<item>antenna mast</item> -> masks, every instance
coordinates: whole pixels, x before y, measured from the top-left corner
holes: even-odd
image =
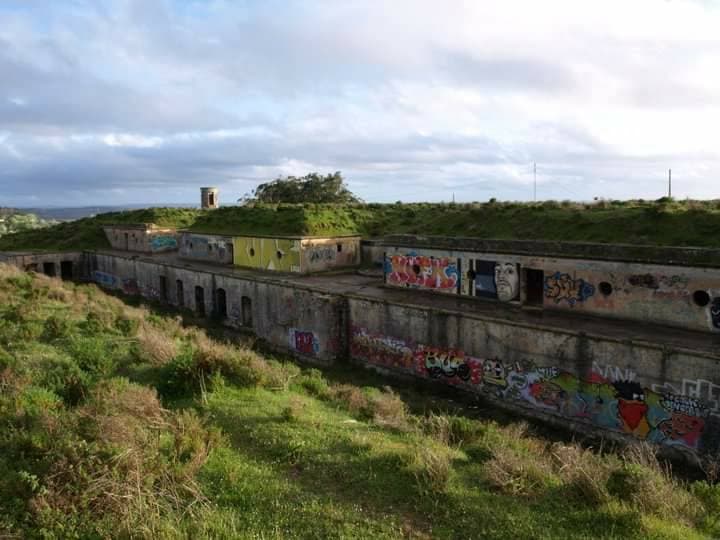
[[[668,198],[671,198],[672,196],[672,172],[670,168],[668,171]]]
[[[536,202],[537,198],[537,187],[536,174],[537,170],[536,166],[536,162],[535,161],[533,165],[534,183],[534,202]]]

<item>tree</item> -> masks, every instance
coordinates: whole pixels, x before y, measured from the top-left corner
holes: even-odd
[[[317,173],[311,173],[302,177],[291,176],[278,178],[272,181],[258,185],[251,195],[244,197],[240,202],[292,203],[357,203],[363,201],[347,189],[340,171],[323,176]]]

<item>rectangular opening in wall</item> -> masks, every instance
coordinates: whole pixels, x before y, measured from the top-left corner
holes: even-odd
[[[227,298],[226,291],[222,288],[218,288],[216,291],[216,313],[219,317],[223,319],[227,317]]]
[[[167,277],[160,275],[159,278],[159,295],[160,301],[164,303],[167,302]]]
[[[46,262],[44,263],[43,264],[43,273],[47,275],[47,276],[54,277],[56,276],[55,263],[51,262]]]
[[[60,269],[61,273],[61,278],[64,280],[72,280],[73,276],[73,261],[61,261],[61,265]]]
[[[526,304],[540,306],[543,304],[544,290],[544,272],[541,270],[526,268],[524,270],[525,274],[526,294]]]
[[[205,315],[205,308],[204,289],[200,286],[195,286],[195,309],[198,315],[203,316]]]

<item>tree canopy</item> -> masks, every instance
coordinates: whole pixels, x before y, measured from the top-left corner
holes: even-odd
[[[258,185],[251,195],[245,197],[245,201],[253,201],[271,203],[355,203],[363,201],[355,195],[346,187],[340,171],[323,176],[317,173],[311,173],[301,177],[290,176],[286,177],[280,177],[272,181]]]

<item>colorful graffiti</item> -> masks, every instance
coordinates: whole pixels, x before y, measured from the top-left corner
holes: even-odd
[[[457,288],[460,280],[459,273],[457,267],[457,262],[446,257],[421,256],[413,254],[405,256],[397,255],[386,258],[385,267],[386,281],[392,284],[415,288],[438,289],[451,291]]]
[[[175,236],[167,235],[157,235],[152,237],[150,244],[152,250],[157,251],[172,250],[177,248],[177,240]]]
[[[537,366],[531,360],[507,364],[496,358],[483,359],[470,356],[460,349],[448,349],[412,344],[400,339],[371,333],[360,327],[353,328],[351,353],[353,358],[371,364],[394,368],[427,379],[458,386],[552,414],[586,422],[601,428],[626,434],[653,443],[676,445],[692,450],[699,450],[702,445],[702,435],[712,411],[708,402],[688,392],[709,392],[705,381],[697,381],[695,386],[685,385],[686,394],[647,388],[640,381],[617,378],[626,375],[637,376],[631,369],[595,364],[584,379],[555,366]]]
[[[595,287],[591,284],[580,278],[576,279],[565,273],[557,272],[546,278],[544,287],[545,297],[552,299],[557,304],[565,300],[572,308],[579,302],[583,302],[595,294]]]
[[[141,295],[141,290],[136,279],[132,278],[122,279],[122,285],[121,287],[124,293],[130,295]]]
[[[101,286],[107,288],[117,288],[118,281],[116,276],[101,271],[93,271],[92,276],[93,281],[97,283]]]
[[[309,355],[316,355],[320,349],[319,340],[312,332],[306,331],[301,331],[294,328],[289,329],[289,342],[290,348],[302,354]]]
[[[480,260],[475,260],[471,262],[471,269],[468,273],[469,279],[473,280],[474,289],[471,293],[477,296],[491,298],[506,302],[516,299],[519,293],[519,273],[517,264],[508,262],[500,262]]]
[[[412,368],[414,361],[414,345],[405,341],[383,335],[368,333],[364,328],[353,328],[351,342],[351,355],[356,358],[361,358],[370,363],[382,366],[406,368]]]

